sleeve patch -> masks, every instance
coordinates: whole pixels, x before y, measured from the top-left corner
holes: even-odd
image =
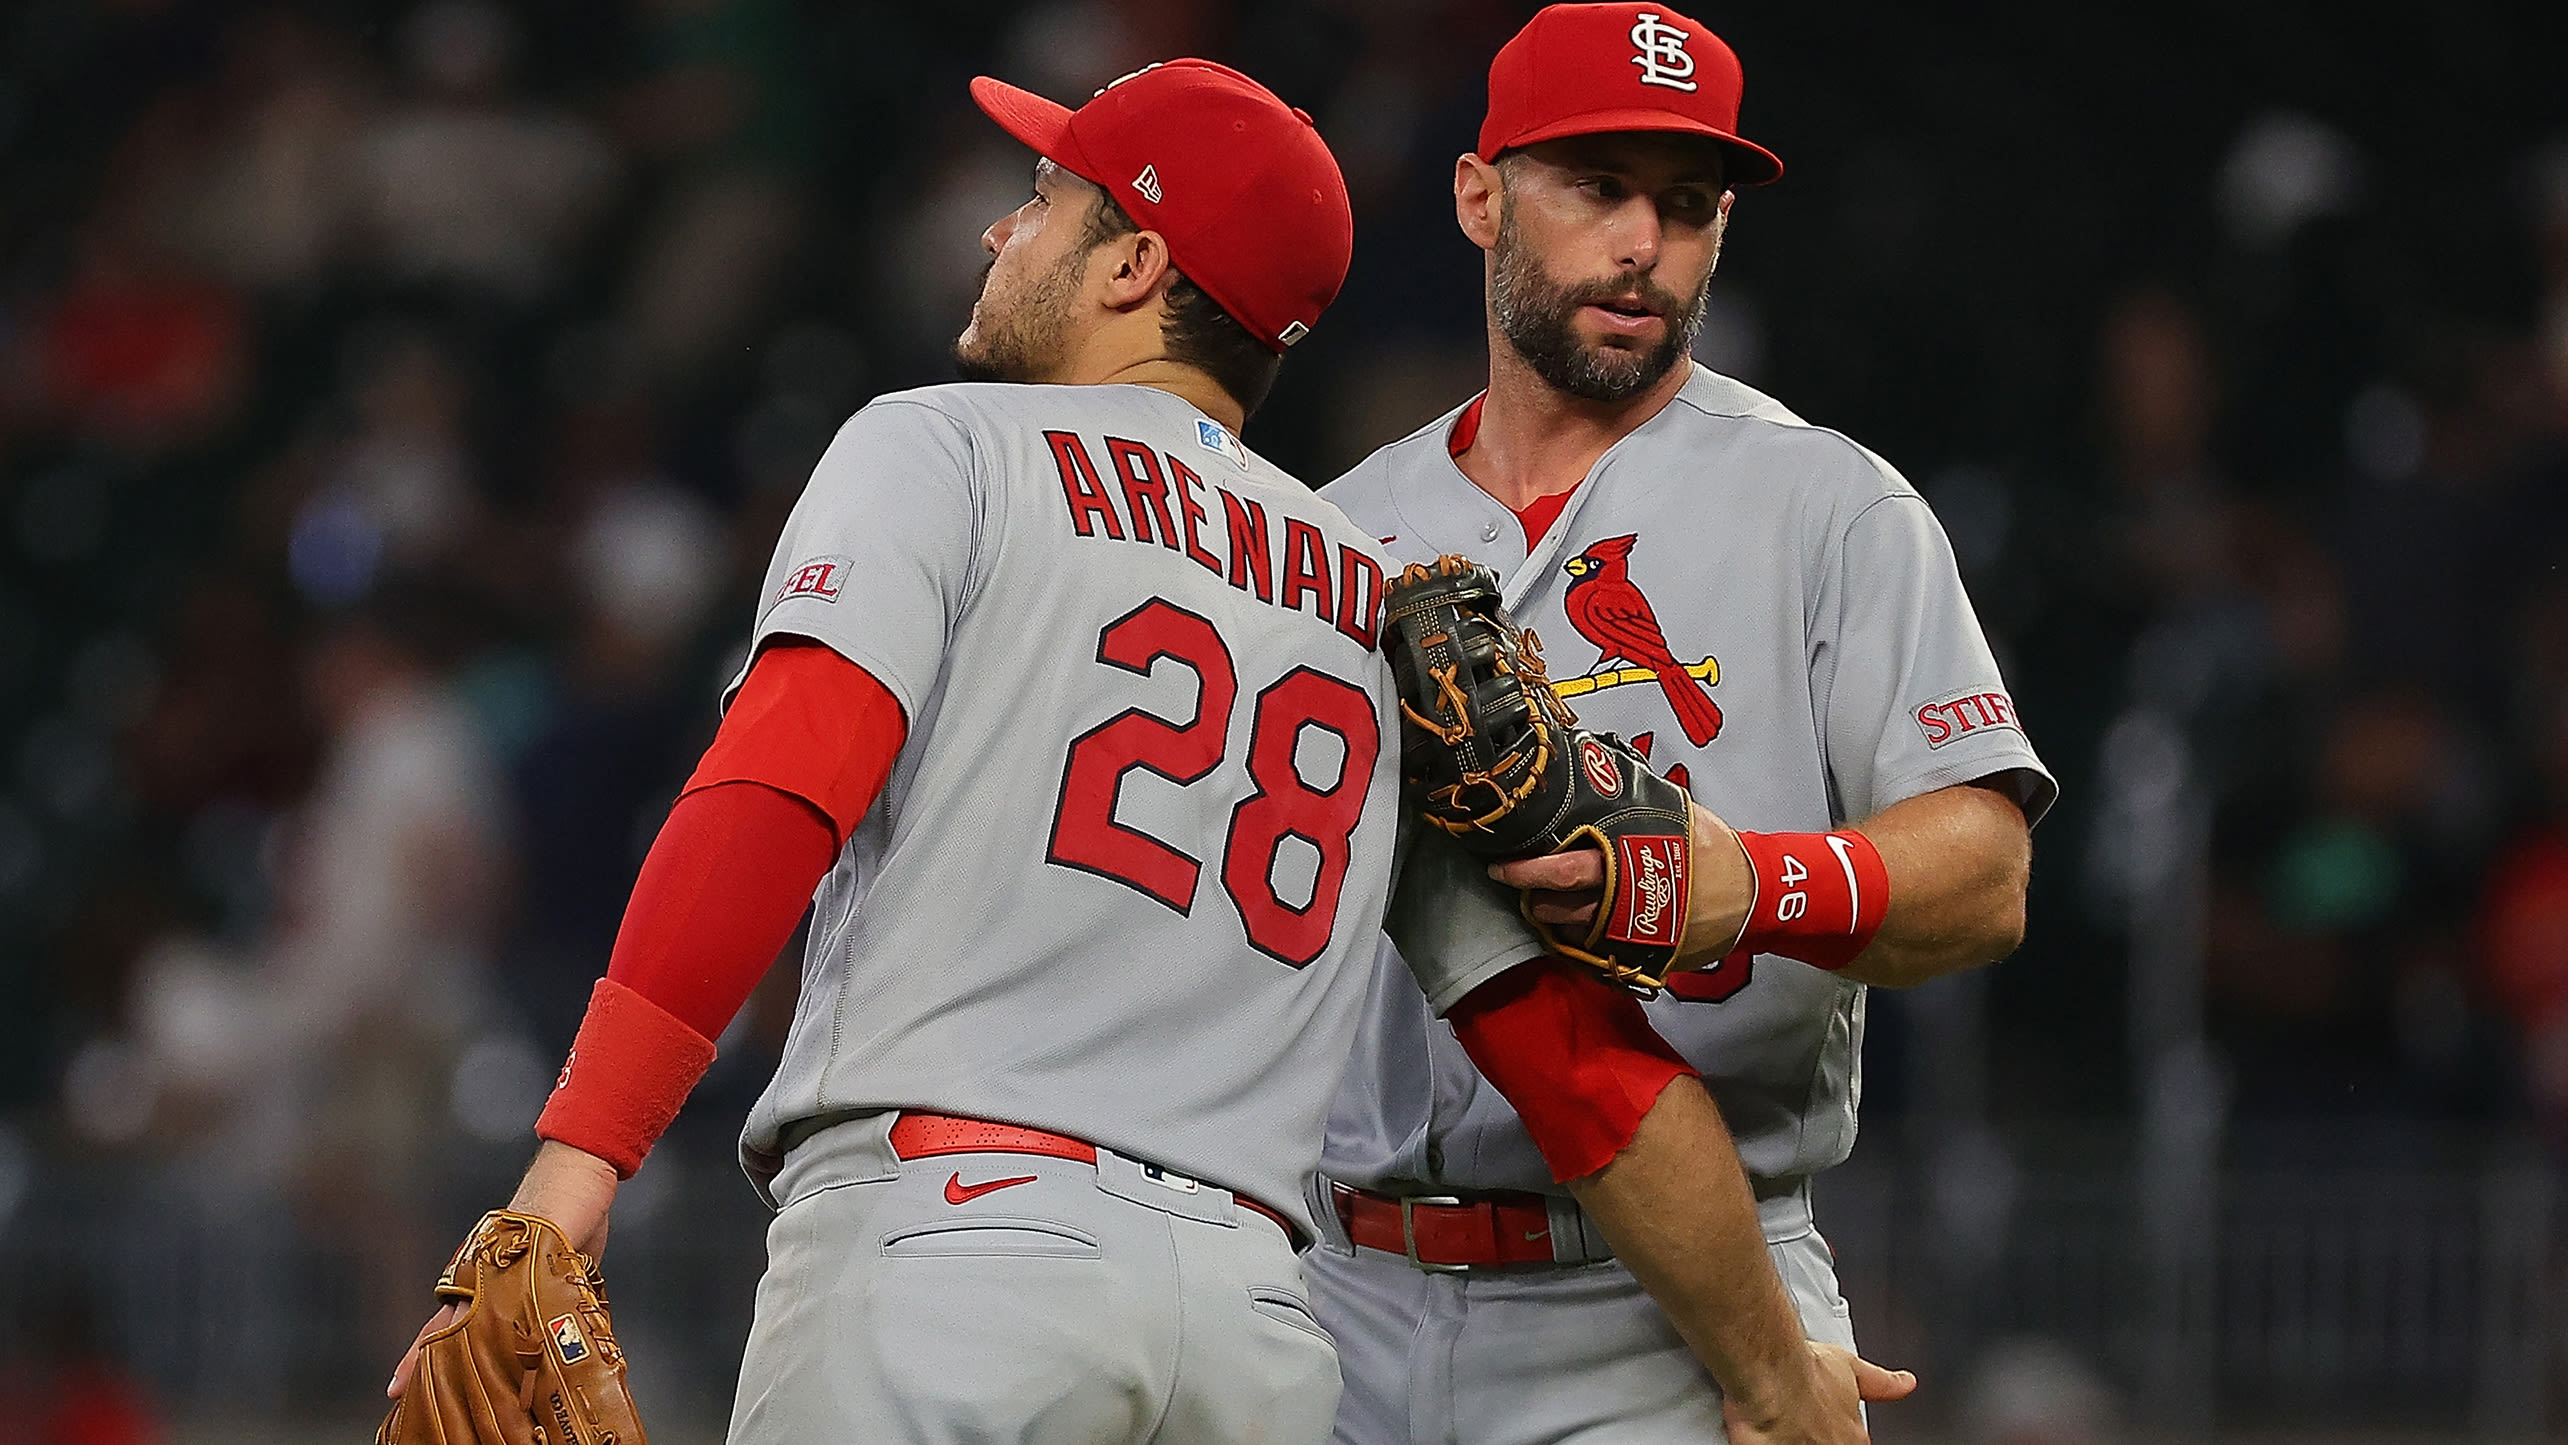
[[[777,603],[795,597],[809,597],[832,603],[840,596],[852,563],[848,557],[834,554],[812,558],[793,568],[786,576],[772,600]]]
[[[2022,735],[2024,731],[2010,698],[2004,691],[1974,691],[1918,707],[1913,717],[1930,749],[1939,749],[1964,736],[1992,729],[2012,730]]]

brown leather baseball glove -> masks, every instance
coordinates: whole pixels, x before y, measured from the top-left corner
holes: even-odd
[[[550,1221],[531,1215],[496,1210],[482,1217],[436,1283],[439,1301],[463,1306],[463,1314],[421,1342],[416,1372],[377,1433],[377,1445],[647,1445],[627,1384],[625,1359],[613,1336],[600,1272]]]

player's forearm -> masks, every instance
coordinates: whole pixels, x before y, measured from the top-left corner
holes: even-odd
[[[1680,1077],[1667,1085],[1626,1148],[1601,1170],[1569,1183],[1570,1190],[1722,1388],[1752,1419],[1773,1418],[1798,1407],[1813,1385],[1805,1333],[1772,1264],[1753,1196],[1724,1120],[1696,1079]]]
[[[2003,793],[1980,785],[1958,785],[1904,800],[1858,826],[1879,851],[1890,882],[1888,911],[1871,945],[1842,971],[1849,979],[1876,986],[1907,987],[2003,958],[2022,942],[2030,861],[2029,831],[2019,807]]]

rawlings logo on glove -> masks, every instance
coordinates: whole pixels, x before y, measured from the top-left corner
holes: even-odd
[[[1626,836],[1616,840],[1624,873],[1631,885],[1617,901],[1634,906],[1629,918],[1616,918],[1607,926],[1606,937],[1619,942],[1675,948],[1682,936],[1687,894],[1688,839],[1684,837]]]
[[[1403,718],[1403,770],[1411,803],[1423,818],[1486,857],[1514,859],[1594,846],[1604,859],[1603,902],[1584,931],[1570,937],[1526,912],[1527,920],[1554,952],[1597,968],[1616,982],[1646,995],[1663,988],[1684,932],[1688,897],[1690,819],[1686,792],[1658,775],[1621,738],[1584,731],[1550,683],[1534,633],[1517,628],[1501,606],[1496,574],[1461,557],[1410,566],[1385,589],[1382,646],[1394,666]]]

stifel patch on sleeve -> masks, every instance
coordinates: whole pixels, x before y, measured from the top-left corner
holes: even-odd
[[[2022,735],[2024,730],[2008,694],[2002,691],[1973,691],[1923,705],[1913,715],[1930,749],[1938,749],[1960,738],[1987,730],[2010,730]]]
[[[840,595],[852,564],[849,558],[841,555],[825,555],[805,561],[788,573],[779,587],[774,600],[778,602],[795,597],[809,597],[833,603]]]
[[[1605,936],[1613,941],[1673,948],[1682,936],[1688,901],[1685,838],[1673,835],[1633,835],[1616,839],[1619,885]]]

